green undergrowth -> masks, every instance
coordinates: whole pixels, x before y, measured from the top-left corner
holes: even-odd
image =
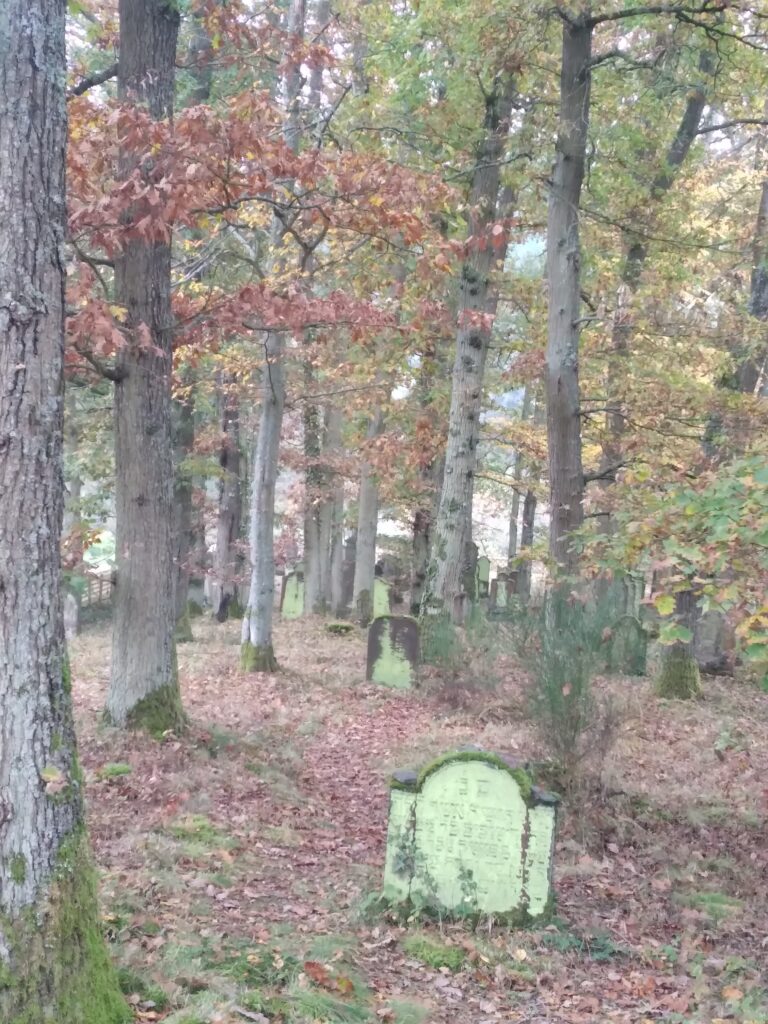
[[[96,778],[100,781],[106,781],[131,774],[133,770],[130,765],[123,763],[109,763],[104,765],[95,772]]]
[[[159,985],[147,980],[140,974],[128,967],[119,967],[118,972],[118,981],[121,991],[128,997],[134,997],[131,1001],[147,1004],[151,1002],[153,1010],[162,1011],[167,1009],[170,1003],[169,996]]]
[[[459,971],[465,964],[466,954],[462,948],[442,942],[423,933],[415,933],[405,937],[402,944],[404,952],[409,956],[436,970],[447,969],[453,972]]]

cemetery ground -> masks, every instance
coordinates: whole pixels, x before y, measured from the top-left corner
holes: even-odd
[[[623,711],[619,739],[605,762],[603,792],[561,812],[555,856],[556,912],[552,922],[526,930],[442,922],[399,922],[371,909],[381,883],[386,831],[388,774],[469,743],[525,760],[543,757],[525,712],[525,675],[511,658],[486,667],[490,682],[456,690],[431,677],[420,690],[403,693],[365,682],[365,636],[331,636],[318,620],[295,620],[276,627],[282,672],[274,677],[244,674],[237,667],[238,623],[219,625],[196,619],[195,642],[179,647],[179,672],[191,730],[159,741],[106,728],[101,721],[109,663],[109,628],[93,625],[71,644],[75,701],[92,839],[102,879],[104,926],[137,1020],[200,1024],[252,1021],[411,1024],[422,1022],[656,1022],[768,1022],[768,697],[747,682],[706,678],[704,699],[694,703],[658,702],[647,679],[612,677],[597,684],[613,693]]]

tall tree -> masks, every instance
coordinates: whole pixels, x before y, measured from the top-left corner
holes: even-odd
[[[107,697],[107,712],[114,724],[144,726],[156,733],[183,725],[174,647],[176,570],[173,531],[173,457],[171,415],[171,390],[173,323],[171,304],[171,247],[169,226],[148,237],[139,228],[158,176],[153,154],[141,148],[130,131],[130,119],[125,113],[118,170],[122,179],[138,179],[145,187],[145,197],[134,201],[123,217],[124,241],[115,259],[115,296],[124,311],[125,344],[118,351],[115,391],[116,513],[117,580],[112,649],[112,670]],[[162,0],[119,0],[120,52],[117,95],[126,108],[145,110],[153,121],[172,118],[179,14],[176,5]]]
[[[129,1019],[100,934],[95,875],[91,867],[83,814],[82,776],[77,759],[61,608],[60,545],[63,501],[63,405],[65,186],[65,0],[6,0],[0,18],[0,213],[4,230],[0,254],[0,610],[0,717],[3,723],[0,747],[0,1018],[5,1022],[55,1021],[59,1024],[119,1024]]]
[[[265,357],[262,369],[263,391],[260,420],[253,464],[250,536],[251,575],[248,604],[242,626],[241,657],[243,668],[254,671],[274,671],[277,667],[272,638],[274,591],[274,529],[275,497],[280,439],[285,402],[284,335],[280,330],[269,330],[264,347]],[[302,77],[298,57],[290,51],[303,41],[307,0],[291,0],[287,23],[288,47],[282,84],[285,115],[283,134],[287,145],[294,153],[298,152],[301,133],[299,105]],[[276,213],[273,218],[270,239],[274,271],[282,264],[281,250],[286,230],[285,221]],[[292,191],[293,183],[287,180],[283,185],[288,195]]]
[[[501,165],[516,88],[514,75],[506,72],[497,74],[490,90],[486,93],[483,137],[478,147],[470,192],[468,253],[462,267],[454,364],[444,474],[429,565],[422,600],[422,613],[440,613],[451,609],[454,596],[461,593],[466,551],[472,539],[472,511],[484,374],[497,298],[491,279],[492,270],[505,257],[507,233],[500,221],[509,206],[500,188]]]

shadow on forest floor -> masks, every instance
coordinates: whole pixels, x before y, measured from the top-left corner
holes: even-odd
[[[109,667],[109,626],[94,626],[72,644],[74,691],[94,850],[102,873],[105,928],[138,1020],[184,1024],[357,1022],[490,1024],[497,1021],[545,1024],[593,1022],[768,1022],[768,696],[728,680],[706,680],[706,699],[694,705],[658,702],[646,680],[612,678],[603,684],[621,695],[626,710],[621,737],[604,768],[608,798],[561,818],[556,856],[557,917],[546,929],[525,931],[447,925],[405,929],[384,919],[366,920],[365,901],[380,885],[387,823],[387,774],[468,742],[535,761],[542,754],[520,713],[525,677],[509,666],[499,690],[478,692],[453,710],[431,693],[398,694],[364,682],[365,646],[359,634],[331,637],[313,619],[279,625],[275,643],[284,667],[278,676],[245,675],[238,669],[238,625],[195,620],[195,642],[178,650],[184,702],[193,724],[188,735],[159,742],[106,728],[100,719]]]

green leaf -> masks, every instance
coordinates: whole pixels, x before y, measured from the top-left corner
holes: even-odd
[[[663,626],[660,632],[659,638],[659,642],[664,645],[670,645],[676,642],[689,643],[693,640],[693,634],[690,629],[677,623],[668,623]]]
[[[660,594],[655,597],[654,601],[654,605],[659,614],[663,616],[671,615],[674,611],[675,605],[675,601],[673,596],[669,594]]]

